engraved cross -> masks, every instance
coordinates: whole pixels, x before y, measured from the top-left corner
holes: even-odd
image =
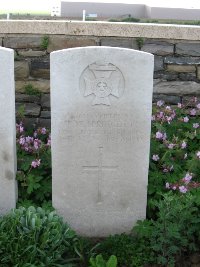
[[[118,167],[119,166],[103,165],[103,147],[99,147],[98,156],[98,165],[88,166],[83,166],[83,169],[86,171],[96,171],[98,176],[97,193],[97,202],[99,205],[102,201],[102,196],[101,192],[102,184],[103,175],[103,171],[116,171]]]

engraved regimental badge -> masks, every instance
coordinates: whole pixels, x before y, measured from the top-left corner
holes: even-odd
[[[95,62],[87,67],[83,72],[80,78],[80,89],[84,97],[89,97],[87,96],[93,95],[92,105],[104,105],[111,106],[111,97],[114,97],[116,100],[122,96],[124,89],[124,78],[120,70],[114,65],[110,63],[104,62]]]

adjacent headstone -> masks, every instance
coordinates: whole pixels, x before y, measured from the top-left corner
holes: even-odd
[[[51,92],[52,126],[53,200],[53,205],[65,219],[78,233],[88,236],[105,236],[111,234],[130,231],[136,221],[146,217],[146,208],[148,172],[151,120],[153,73],[153,55],[146,53],[128,49],[104,47],[86,47],[58,51],[51,54]]]
[[[16,171],[16,141],[15,118],[15,101],[14,78],[14,51],[10,49],[0,47],[0,111],[0,170],[1,168],[0,177],[0,216],[10,211],[10,209],[15,208],[17,195],[17,190],[15,177]]]

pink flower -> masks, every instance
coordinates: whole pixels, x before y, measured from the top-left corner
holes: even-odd
[[[157,116],[159,119],[163,118],[164,113],[162,111],[160,112],[159,113]]]
[[[35,159],[37,160],[32,161],[31,166],[34,168],[36,168],[40,166],[40,161],[42,160],[38,159],[40,160]]]
[[[160,139],[159,140],[163,138],[163,134],[161,132],[157,131],[156,134],[156,139]]]
[[[151,120],[154,121],[155,121],[156,117],[155,119],[155,115],[152,115]]]
[[[166,140],[167,136],[165,132],[163,135],[163,138],[161,139]]]
[[[166,106],[165,110],[166,109],[167,110],[171,110],[171,107],[170,106]]]
[[[19,130],[20,134],[21,133],[24,131],[24,127],[20,125]]]
[[[23,137],[21,136],[19,140],[19,144],[22,145],[26,144],[25,143],[25,137]]]
[[[194,126],[192,127],[196,129],[199,128],[199,123],[195,123],[192,125]]]
[[[22,126],[22,122],[19,123],[21,124],[16,124],[16,128],[17,132],[22,133],[24,131],[24,127]]]
[[[179,186],[179,191],[182,193],[186,193],[187,192],[187,188],[184,186]]]
[[[41,144],[41,141],[39,139],[35,139],[34,142],[34,146],[35,150],[38,150]]]
[[[166,119],[168,123],[169,125],[172,120],[172,117],[170,116],[166,116]]]
[[[37,132],[35,131],[33,135],[34,135],[35,139],[37,136]]]
[[[28,136],[28,137],[25,138],[27,143],[29,143],[33,142],[33,137]]]
[[[193,100],[196,104],[197,100],[197,97],[193,97]]]
[[[191,181],[192,177],[193,176],[188,173],[186,173],[185,177],[182,179],[185,184],[187,184]]]
[[[168,146],[169,149],[173,149],[175,145],[176,144],[170,143]]]
[[[170,189],[170,184],[167,182],[165,186],[167,188],[165,189]]]
[[[154,161],[158,161],[160,159],[158,155],[153,155],[152,158]]]
[[[183,120],[186,124],[189,120],[189,119],[187,116],[183,118]]]
[[[42,135],[43,134],[46,134],[47,131],[46,128],[43,127],[41,130]]]
[[[182,108],[182,104],[180,103],[177,104],[178,108]]]
[[[164,103],[164,101],[160,100],[158,101],[157,102],[157,106],[161,107]]]
[[[184,140],[181,145],[181,148],[184,149],[187,147],[187,144]]]
[[[199,150],[196,154],[199,159],[200,159],[200,152]]]
[[[191,116],[195,116],[196,114],[196,109],[192,109],[191,111],[190,109],[190,114]]]
[[[49,138],[47,142],[47,146],[51,146],[51,139]]]
[[[176,113],[173,109],[171,116],[172,120],[173,119],[176,117]]]
[[[200,109],[200,103],[198,103],[196,107],[199,109]]]
[[[177,189],[176,186],[173,186],[172,189],[175,190]]]

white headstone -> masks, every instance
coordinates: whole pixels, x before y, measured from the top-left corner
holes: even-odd
[[[0,216],[10,211],[10,209],[15,208],[17,195],[17,190],[15,176],[16,178],[16,146],[15,113],[15,99],[14,76],[14,51],[10,49],[0,47],[0,171]]]
[[[85,47],[56,51],[51,54],[51,92],[52,126],[53,200],[53,205],[71,226],[80,234],[90,236],[105,236],[111,234],[130,231],[136,221],[145,218],[146,212],[148,174],[152,99],[153,77],[153,55],[143,52],[128,49],[104,47]]]

